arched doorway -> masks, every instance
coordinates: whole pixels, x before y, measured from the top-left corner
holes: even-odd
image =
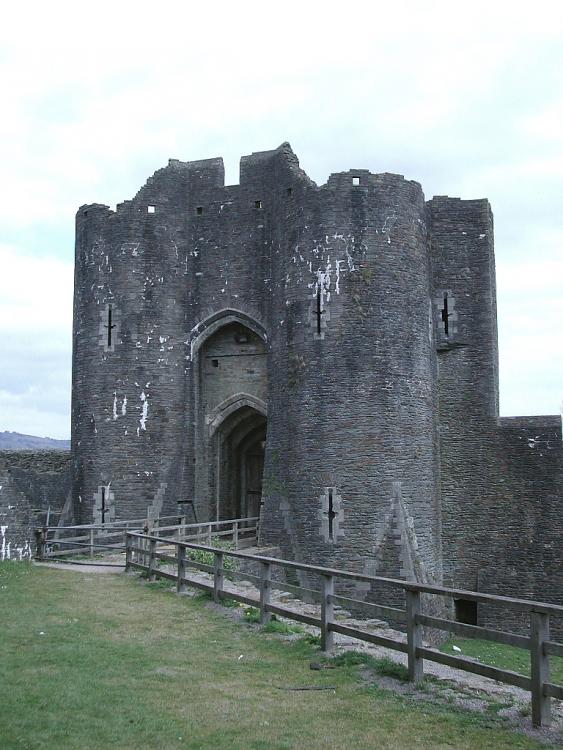
[[[264,340],[256,331],[229,315],[222,326],[216,320],[210,333],[197,348],[198,361],[196,439],[196,489],[201,505],[207,506],[207,518],[224,519],[238,517],[253,517],[259,515],[262,489],[262,478],[267,428],[267,352]]]
[[[214,479],[215,501],[215,516],[220,519],[239,517],[252,517],[259,516],[262,491],[262,480],[266,440],[267,422],[265,415],[251,406],[243,405],[222,421],[212,438],[211,451],[217,460]]]

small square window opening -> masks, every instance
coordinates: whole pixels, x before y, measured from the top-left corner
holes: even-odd
[[[256,200],[255,203],[255,208],[260,209],[262,208],[262,201],[260,200]]]
[[[356,176],[352,177],[352,182],[353,186],[359,186],[360,184],[360,177]]]
[[[154,205],[148,205],[147,208],[147,212],[150,214],[154,214],[156,210],[156,209]]]
[[[291,196],[292,194],[292,188],[290,187],[288,188],[287,189],[287,196]]]
[[[196,208],[196,214],[198,215],[202,215],[203,213],[203,207],[199,206],[197,207]]]
[[[212,359],[211,362],[212,366],[216,368],[219,366],[219,360],[217,359]]]

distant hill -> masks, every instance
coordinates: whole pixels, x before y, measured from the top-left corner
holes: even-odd
[[[0,450],[10,450],[14,451],[25,450],[70,450],[70,440],[61,440],[44,437],[40,437],[22,434],[15,432],[5,431],[0,433]]]

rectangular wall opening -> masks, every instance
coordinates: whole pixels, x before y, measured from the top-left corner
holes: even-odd
[[[454,599],[455,617],[456,621],[464,624],[473,625],[478,625],[478,604],[477,602],[461,599]]]

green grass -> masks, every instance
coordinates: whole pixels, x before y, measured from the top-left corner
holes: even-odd
[[[530,676],[530,656],[529,651],[519,648],[487,641],[475,639],[450,639],[440,649],[445,653],[474,658],[483,663],[500,668],[517,672],[527,676]],[[563,658],[550,656],[551,681],[558,684],[563,685]],[[453,649],[454,645],[461,649],[461,654]]]
[[[215,557],[214,553],[203,550],[187,550],[187,557],[195,562],[213,567],[215,561]],[[228,573],[238,570],[238,560],[224,555],[222,567],[228,577]],[[234,550],[235,546],[232,542],[224,541],[220,539],[213,539],[212,546],[220,550]]]
[[[243,617],[245,621],[252,624],[256,624],[260,622],[260,610],[255,607],[250,606],[246,607],[244,612]]]
[[[267,633],[274,633],[282,635],[290,635],[304,633],[304,631],[302,627],[296,624],[279,621],[273,617],[270,621],[262,627],[262,632]]]
[[[375,673],[379,675],[393,678],[404,682],[408,680],[408,669],[403,665],[398,663],[387,657],[377,658],[364,652],[352,651],[348,651],[330,659],[330,663],[335,666],[345,666],[347,667],[359,665],[371,668]]]
[[[269,633],[274,633],[282,635],[291,635],[305,632],[302,627],[293,623],[288,623],[277,620],[276,616],[272,615],[270,621],[262,627],[262,632]],[[250,606],[245,608],[243,616],[244,621],[251,624],[256,624],[260,623],[260,609]],[[305,640],[309,645],[318,645],[314,637],[306,637]],[[321,642],[319,637],[318,643]]]
[[[0,747],[4,750],[152,750],[285,750],[396,749],[409,748],[526,749],[543,747],[538,742],[509,731],[498,717],[456,712],[367,687],[360,677],[358,664],[344,664],[338,669],[312,671],[308,665],[318,652],[304,637],[293,641],[272,638],[209,609],[206,599],[182,597],[135,577],[32,567],[24,563],[0,564],[0,685]]]

